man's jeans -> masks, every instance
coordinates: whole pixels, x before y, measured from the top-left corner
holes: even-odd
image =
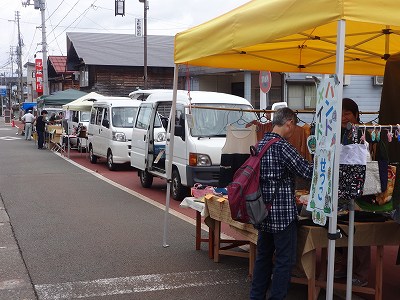
[[[32,123],[26,123],[25,126],[25,138],[26,140],[30,140],[31,139],[32,131]]]
[[[38,139],[38,148],[41,149],[42,149],[44,144],[45,132],[39,131],[37,131]]]
[[[271,284],[270,296],[269,300],[280,300],[285,299],[290,281],[292,268],[295,264],[296,260],[297,234],[297,221],[295,220],[285,229],[276,233],[271,233],[263,231],[258,231],[257,254],[254,270],[250,297],[251,300],[265,300],[268,288]],[[275,265],[273,268],[273,257],[275,251]],[[272,285],[271,282],[271,274],[272,276]]]

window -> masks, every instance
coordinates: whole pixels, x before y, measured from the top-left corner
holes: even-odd
[[[95,124],[96,114],[97,111],[96,108],[92,108],[90,118],[90,124]]]
[[[102,107],[98,107],[96,110],[96,125],[101,125],[101,121],[103,112],[103,108]]]
[[[316,109],[316,93],[317,93],[315,84],[288,84],[288,106],[292,109],[296,110],[297,109]]]
[[[114,126],[117,127],[127,128],[131,128],[133,127],[134,117],[136,116],[137,108],[135,107],[114,107],[112,110],[112,121]]]
[[[86,66],[82,68],[81,67],[80,73],[80,77],[79,75],[80,81],[80,87],[85,87],[89,86],[89,74],[88,67]]]
[[[143,129],[147,130],[150,122],[151,112],[152,112],[152,108],[151,106],[143,105],[139,108],[137,119],[135,124],[135,128]]]

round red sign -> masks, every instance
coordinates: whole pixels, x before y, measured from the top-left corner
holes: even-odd
[[[268,93],[271,87],[271,72],[269,71],[260,71],[259,78],[259,83],[261,91],[265,93]]]

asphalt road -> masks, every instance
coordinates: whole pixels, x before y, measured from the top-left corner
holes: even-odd
[[[206,251],[194,251],[194,225],[170,214],[168,239],[169,247],[162,247],[164,211],[157,207],[83,170],[48,150],[38,150],[33,141],[27,141],[16,133],[18,129],[4,126],[4,120],[0,119],[0,300],[27,299],[216,299],[248,299],[250,284],[247,274],[247,259],[232,257],[223,257],[218,265],[209,259]],[[306,299],[307,290],[305,286],[292,285],[288,299]]]

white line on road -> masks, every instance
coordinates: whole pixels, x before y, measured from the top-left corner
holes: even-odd
[[[242,279],[244,283],[247,278],[238,279],[238,275],[245,274],[243,267],[234,269],[214,270],[180,272],[174,273],[139,275],[137,276],[101,279],[89,281],[65,282],[67,283],[35,285],[39,300],[70,299],[80,299],[84,298],[106,296],[139,293],[195,287],[213,286],[217,285],[238,284]]]

